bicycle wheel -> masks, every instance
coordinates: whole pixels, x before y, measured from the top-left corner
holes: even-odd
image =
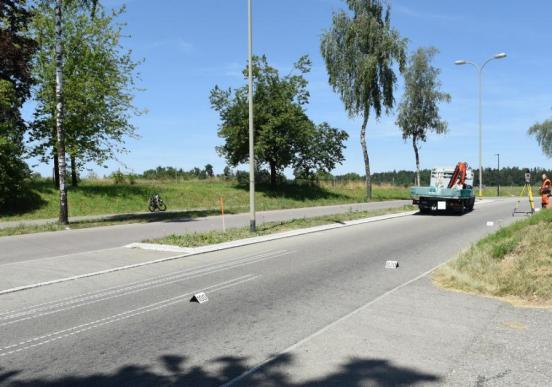
[[[167,207],[165,203],[160,199],[158,203],[158,209],[161,211],[166,211]]]

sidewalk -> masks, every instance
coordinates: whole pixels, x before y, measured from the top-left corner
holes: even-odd
[[[254,385],[273,386],[280,385],[323,386],[422,385],[473,386],[552,386],[552,343],[550,331],[551,310],[517,308],[497,300],[442,290],[433,286],[429,277],[425,276],[354,312],[278,355],[271,361],[238,381],[237,385]]]
[[[197,208],[193,209],[182,209],[172,210],[160,213],[153,212],[136,212],[130,213],[108,214],[97,215],[77,216],[70,217],[69,222],[96,221],[118,221],[129,220],[138,218],[143,219],[152,219],[154,220],[161,215],[165,217],[158,220],[160,221],[167,220],[167,216],[174,215],[176,217],[180,216],[184,217],[191,213],[213,211],[205,208]],[[0,222],[0,229],[17,227],[18,226],[33,226],[49,224],[58,222],[58,218],[50,218],[46,219],[18,220]]]

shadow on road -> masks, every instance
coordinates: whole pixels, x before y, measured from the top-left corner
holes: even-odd
[[[153,386],[219,386],[249,370],[248,359],[243,357],[226,356],[215,359],[205,364],[205,368],[196,366],[186,367],[186,357],[174,355],[164,355],[159,360],[159,366],[147,366],[129,365],[121,368],[113,374],[101,373],[84,376],[69,376],[47,379],[26,379],[16,380],[19,371],[3,372],[0,368],[0,385],[8,385],[16,387],[102,386],[108,387],[134,386],[138,387]],[[381,386],[414,385],[418,383],[437,383],[442,379],[438,376],[398,366],[386,360],[353,358],[333,373],[299,383],[293,382],[290,377],[288,368],[294,364],[293,355],[287,354],[278,357],[244,380],[240,385],[264,385],[308,387],[321,386],[349,386],[353,387],[368,385]],[[206,368],[219,370],[216,372],[210,371]]]

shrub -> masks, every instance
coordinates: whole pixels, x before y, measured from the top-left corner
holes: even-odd
[[[113,183],[117,185],[126,183],[125,182],[125,177],[123,173],[119,170],[115,172],[114,171],[111,175],[112,180],[113,178]]]

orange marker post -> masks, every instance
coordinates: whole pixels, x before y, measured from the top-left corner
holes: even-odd
[[[224,200],[222,196],[221,195],[220,200],[221,215],[222,223],[222,230],[225,234],[225,228],[224,211]]]

